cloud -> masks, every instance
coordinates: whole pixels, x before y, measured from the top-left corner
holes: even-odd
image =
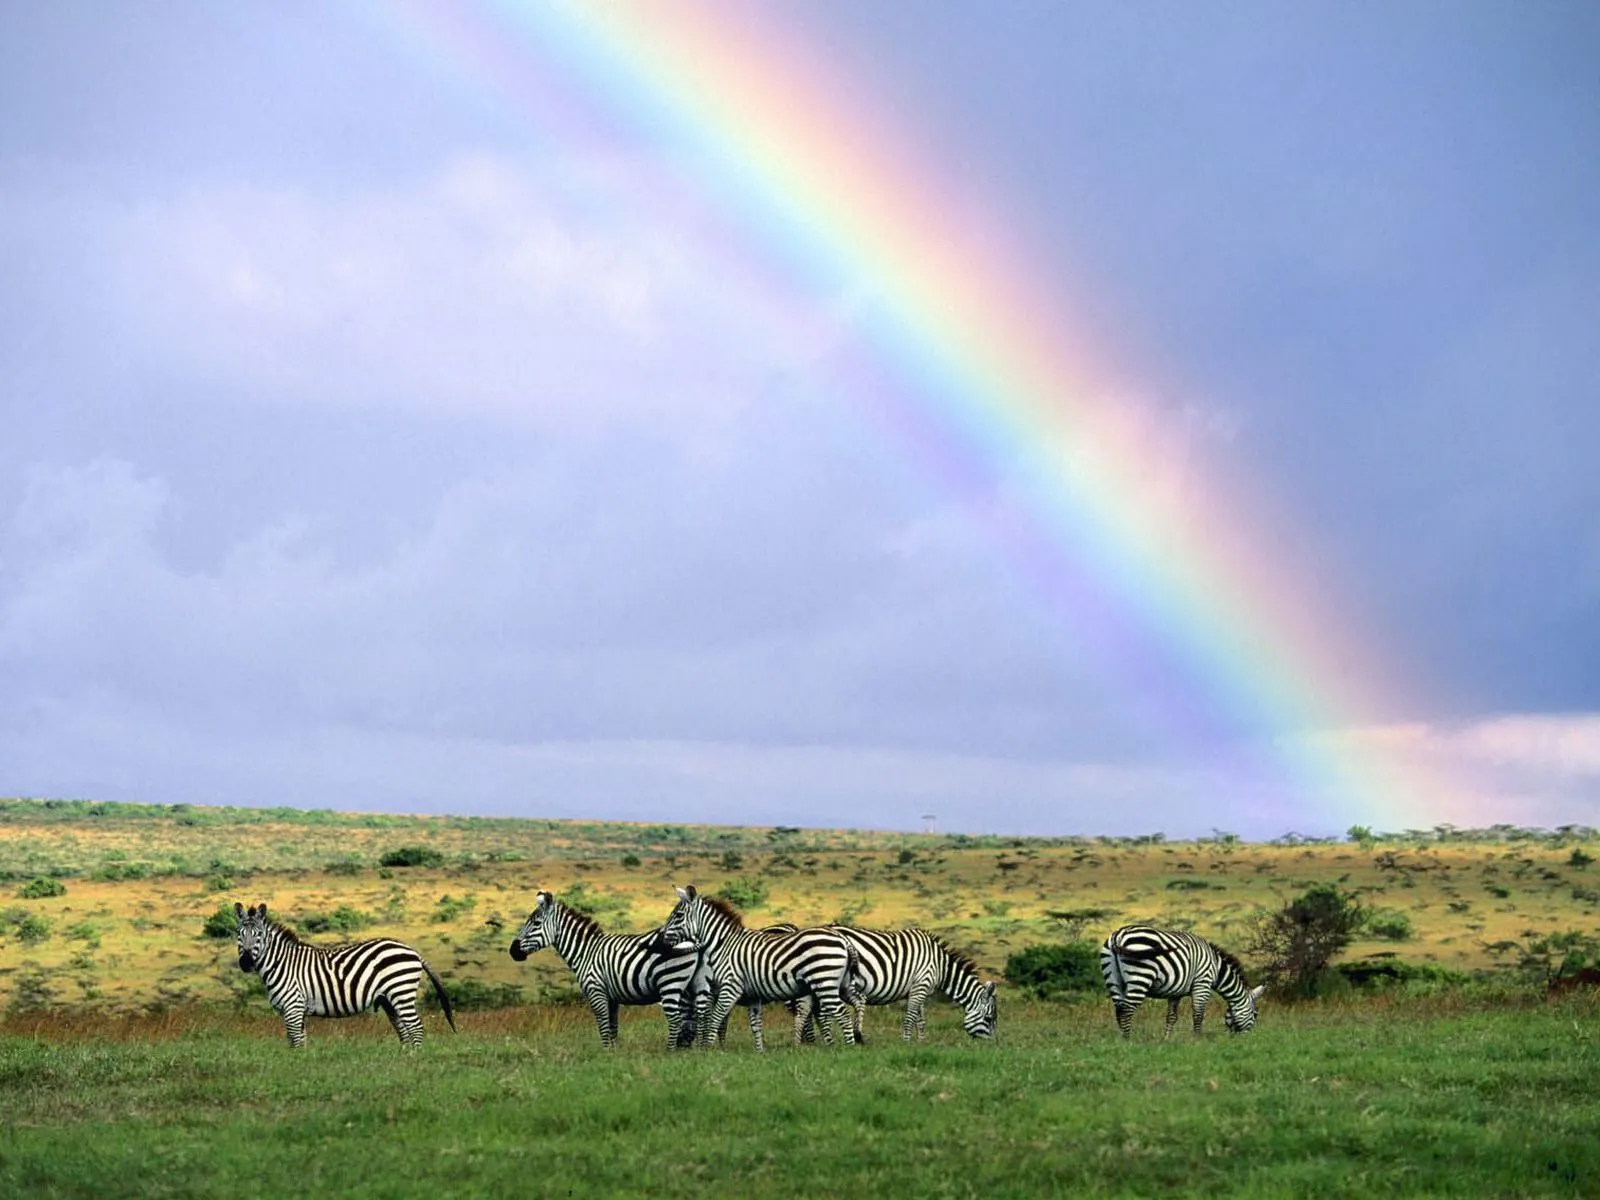
[[[406,407],[549,429],[590,430],[645,424],[657,432],[714,423],[754,400],[755,386],[786,353],[774,338],[770,298],[742,292],[705,261],[708,250],[644,205],[622,199],[640,180],[608,178],[616,194],[584,195],[597,186],[554,169],[541,174],[504,157],[484,153],[458,157],[429,177],[357,190],[203,182],[145,197],[131,213],[104,214],[116,231],[105,271],[121,312],[158,368],[271,402]]]

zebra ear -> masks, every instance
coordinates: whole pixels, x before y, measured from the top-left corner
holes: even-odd
[[[259,907],[259,915],[264,919],[267,915],[267,906],[266,902],[262,902]]]
[[[693,898],[695,891],[693,884],[686,888],[674,888],[681,901],[687,901]]]
[[[1250,991],[1250,998],[1253,1000],[1258,1000],[1265,991],[1265,985],[1259,985]]]
[[[986,992],[992,997],[996,991],[997,981],[991,980],[985,986]]]
[[[536,902],[537,907],[544,908],[549,906],[553,898],[551,894],[547,891],[541,891],[537,893]]]
[[[234,908],[237,917],[241,917],[245,916],[245,910],[242,904],[236,901]]]

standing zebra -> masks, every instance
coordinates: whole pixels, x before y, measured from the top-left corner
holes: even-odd
[[[1100,951],[1102,973],[1124,1038],[1131,1036],[1132,1016],[1147,995],[1169,1000],[1164,1036],[1170,1036],[1176,1024],[1181,997],[1191,996],[1194,1032],[1200,1035],[1206,1007],[1213,992],[1228,1002],[1224,1022],[1231,1032],[1248,1032],[1256,1022],[1256,1004],[1265,987],[1248,988],[1239,960],[1196,935],[1181,931],[1163,930],[1145,925],[1127,925],[1108,936]]]
[[[751,1028],[758,1053],[765,1049],[762,1025],[763,1004],[807,997],[813,1000],[824,1039],[832,1044],[831,1022],[842,1022],[845,1042],[855,1042],[854,1026],[844,1010],[851,992],[849,980],[857,959],[855,949],[831,929],[807,929],[786,935],[746,929],[739,914],[721,898],[702,896],[693,886],[677,889],[679,899],[660,934],[665,944],[694,943],[704,955],[711,989],[702,1002],[710,1011],[695,1017],[702,1044],[717,1044],[735,1003],[749,1006]]]
[[[995,1035],[997,1016],[995,982],[981,983],[974,965],[966,956],[951,951],[937,936],[917,928],[895,931],[836,926],[829,927],[854,945],[860,959],[853,982],[856,1035],[860,1041],[864,1006],[908,1001],[902,1024],[902,1040],[923,1039],[925,1030],[924,1002],[931,994],[942,993],[964,1008],[963,1027],[972,1038],[989,1038]],[[802,1028],[811,1019],[804,1000],[796,1017]]]
[[[673,949],[662,946],[659,930],[637,935],[606,935],[592,918],[567,906],[547,891],[538,892],[535,906],[510,947],[510,956],[519,962],[547,946],[552,947],[575,973],[579,987],[595,1015],[602,1044],[609,1049],[618,1043],[618,1005],[660,1004],[666,1017],[669,1050],[683,1044],[682,1033],[692,1031],[686,1020],[694,1015],[689,989],[697,968],[698,954],[694,949]]]
[[[455,1029],[450,1001],[438,976],[413,948],[392,939],[382,938],[324,948],[300,942],[296,934],[269,919],[265,903],[247,910],[236,902],[238,955],[241,970],[260,973],[271,1005],[283,1019],[292,1048],[305,1046],[305,1016],[347,1017],[376,1008],[383,1010],[404,1045],[420,1045],[424,1027],[416,1008],[416,995],[423,972],[429,978],[450,1026]]]

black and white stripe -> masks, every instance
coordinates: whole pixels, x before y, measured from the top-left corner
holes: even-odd
[[[983,983],[970,959],[949,949],[937,936],[916,927],[898,931],[829,926],[853,944],[859,956],[852,987],[858,1040],[865,1006],[907,1002],[902,1025],[902,1040],[923,1039],[925,1030],[925,1001],[932,995],[943,994],[963,1008],[963,1029],[977,1039],[994,1037],[998,1012],[994,982]],[[809,1015],[802,1010],[798,1017],[803,1023]]]
[[[765,1004],[809,997],[813,1001],[825,1042],[833,1042],[831,1025],[841,1023],[845,1042],[855,1041],[854,1026],[846,1011],[850,976],[857,962],[854,947],[830,929],[805,929],[785,934],[746,929],[739,914],[722,899],[700,895],[692,886],[678,890],[679,900],[662,931],[663,940],[670,945],[692,943],[703,952],[710,988],[695,1022],[704,1044],[718,1043],[734,1004],[747,1004],[757,1051],[765,1051],[761,1014]]]
[[[603,1046],[612,1047],[618,1042],[618,1006],[660,1004],[666,1017],[668,1048],[682,1046],[692,1035],[693,1002],[689,990],[700,958],[694,949],[673,949],[661,943],[660,930],[634,935],[606,935],[592,918],[567,906],[547,891],[539,891],[535,907],[510,945],[510,956],[519,962],[547,946],[554,948],[575,974],[577,983],[595,1016]]]
[[[1113,932],[1101,947],[1101,969],[1124,1038],[1130,1036],[1133,1014],[1147,996],[1169,999],[1164,1035],[1169,1037],[1176,1023],[1181,998],[1191,996],[1194,1033],[1200,1034],[1206,1009],[1213,992],[1226,1002],[1225,1026],[1232,1032],[1247,1032],[1256,1023],[1256,1005],[1264,987],[1249,988],[1239,961],[1202,938],[1183,931],[1163,930],[1147,925],[1128,925]]]
[[[268,918],[266,903],[248,910],[236,902],[235,911],[238,918],[237,945],[241,970],[260,972],[271,1005],[283,1017],[290,1045],[298,1049],[305,1044],[305,1016],[346,1017],[378,1008],[385,1012],[403,1044],[416,1046],[423,1040],[423,1027],[415,1001],[422,974],[430,979],[451,1028],[455,1029],[450,1001],[437,975],[414,949],[395,940],[382,938],[324,948],[300,942],[296,935]]]

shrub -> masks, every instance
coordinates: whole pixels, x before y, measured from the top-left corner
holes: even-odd
[[[1594,857],[1585,852],[1582,848],[1574,847],[1571,852],[1567,865],[1572,868],[1581,870],[1586,868],[1595,861]]]
[[[55,897],[66,894],[67,888],[60,880],[48,877],[36,877],[21,888],[18,893],[19,897],[25,899],[35,899]]]
[[[453,921],[468,912],[476,906],[477,900],[475,896],[469,895],[457,899],[446,893],[437,901],[435,909],[431,916],[431,920],[436,923],[445,923]]]
[[[352,855],[327,863],[324,870],[330,875],[351,876],[358,874],[362,868],[361,859]]]
[[[1248,951],[1263,961],[1263,976],[1277,991],[1306,999],[1319,994],[1319,982],[1332,959],[1346,947],[1368,914],[1352,895],[1331,884],[1315,884],[1278,912],[1265,915],[1256,925]]]
[[[752,910],[763,906],[768,899],[769,891],[767,884],[758,878],[744,876],[725,882],[718,893],[721,897],[742,911]]]
[[[1100,969],[1098,948],[1092,943],[1079,941],[1070,943],[1036,945],[1008,956],[1004,971],[1006,980],[1040,999],[1059,999],[1103,991],[1104,983]]]
[[[743,860],[741,855],[733,850],[725,850],[718,862],[718,866],[725,871],[735,871],[743,868]]]
[[[619,918],[628,912],[631,906],[628,898],[598,891],[585,881],[579,881],[556,897],[571,908],[606,924],[613,918]]]
[[[517,984],[493,984],[474,978],[446,978],[441,980],[455,1012],[520,1006],[525,1003],[522,986]],[[431,984],[424,982],[420,993],[423,1008],[438,1012],[441,1006]]]
[[[1406,941],[1411,939],[1414,931],[1410,917],[1406,913],[1395,910],[1377,910],[1369,913],[1361,929],[1370,937],[1394,941]]]
[[[625,868],[636,868],[642,865],[642,860],[638,855],[630,852],[622,856],[621,861],[621,865]]]
[[[224,904],[205,920],[203,927],[203,936],[216,939],[230,939],[236,937],[238,930],[238,918],[232,905]]]
[[[1387,952],[1359,962],[1339,964],[1333,971],[1356,989],[1375,989],[1401,986],[1414,987],[1423,984],[1423,990],[1461,985],[1471,981],[1471,975],[1432,964],[1407,963]]]
[[[299,923],[302,930],[312,934],[329,933],[350,933],[373,923],[375,919],[371,914],[353,909],[342,904],[330,914],[311,914],[302,918]]]
[[[404,846],[385,852],[380,859],[380,866],[392,868],[397,867],[438,867],[443,865],[445,860],[442,853],[430,847],[414,846]]]

